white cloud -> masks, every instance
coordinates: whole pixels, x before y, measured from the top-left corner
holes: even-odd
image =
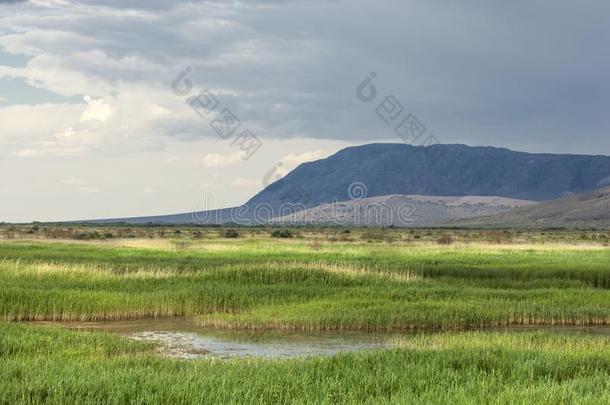
[[[79,187],[79,191],[83,194],[86,195],[90,195],[97,194],[103,191],[104,190],[100,187],[94,186],[81,186],[83,187]]]
[[[78,185],[78,186],[86,184],[87,182],[86,180],[78,178],[70,178],[61,180],[62,185],[63,184],[70,185]]]
[[[93,99],[88,96],[84,96],[84,101],[88,104],[87,109],[83,113],[80,118],[80,122],[83,122],[91,120],[96,120],[101,122],[105,122],[110,116],[113,112],[113,109],[108,103],[101,99]]]
[[[228,154],[208,153],[203,157],[202,162],[206,168],[217,168],[230,166],[243,161],[243,152],[236,152]]]
[[[102,187],[95,185],[91,185],[87,180],[80,178],[66,178],[68,179],[63,179],[59,182],[64,185],[73,186],[81,195],[90,195],[97,194],[103,191]]]
[[[284,156],[281,160],[285,165],[290,166],[296,166],[302,163],[321,159],[327,157],[331,152],[324,150],[315,150],[307,152],[299,153],[291,153]]]
[[[45,7],[48,7],[53,8],[51,7],[67,6],[71,5],[69,1],[65,0],[30,0],[33,4]]]
[[[184,118],[185,123],[198,122],[198,117],[171,94],[170,89],[149,88],[124,84],[119,94],[101,99],[86,97],[84,103],[73,104],[61,103],[51,103],[36,105],[13,105],[0,108],[0,155],[5,154],[16,156],[69,156],[99,153],[119,154],[132,152],[138,150],[150,150],[161,149],[172,140],[164,129],[167,120]]]
[[[236,178],[232,181],[231,186],[241,188],[254,188],[261,187],[261,180],[248,179],[240,177]]]
[[[151,186],[148,186],[144,188],[143,193],[146,195],[153,195],[157,194],[157,192],[155,188]]]

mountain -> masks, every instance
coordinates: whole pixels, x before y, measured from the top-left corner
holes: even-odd
[[[205,224],[233,222],[246,225],[269,222],[274,218],[287,216],[301,210],[327,203],[372,197],[393,196],[428,196],[461,197],[467,196],[498,197],[522,200],[543,201],[590,191],[610,184],[610,157],[602,156],[516,152],[507,149],[491,147],[472,147],[464,145],[445,145],[417,146],[382,143],[346,148],[327,158],[302,164],[281,179],[271,184],[240,207],[209,211],[173,215],[91,221],[86,222],[105,223],[111,222],[183,224],[192,223]]]
[[[469,196],[499,196],[508,198],[541,201],[593,190],[610,184],[610,156],[526,153],[491,147],[472,147],[464,145],[448,145],[414,146],[403,144],[370,144],[344,149],[325,159],[302,164],[283,178],[270,185],[245,204],[251,207],[261,204],[267,204],[277,210],[282,204],[302,204],[307,208],[334,201],[347,201],[355,195],[349,193],[350,185],[359,184],[358,196],[370,197],[390,195]]]
[[[516,207],[522,207],[537,204],[533,201],[484,196],[450,197],[407,195],[392,195],[324,204],[272,220],[272,224],[326,224],[380,226],[430,226],[444,221],[495,214],[508,211]]]
[[[485,216],[463,220],[455,220],[446,222],[442,225],[448,225],[464,227],[525,228],[535,227],[544,228],[610,229],[610,186],[595,191],[558,199],[531,206],[516,208],[507,212],[491,216]]]
[[[235,216],[234,212],[240,212],[239,207],[202,211],[196,211],[185,213],[164,215],[121,218],[117,218],[90,220],[71,221],[77,223],[106,224],[119,224],[123,223],[135,225],[158,224],[174,225],[195,224],[219,224],[233,222],[232,218]]]

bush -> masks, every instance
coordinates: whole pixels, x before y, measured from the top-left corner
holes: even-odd
[[[241,236],[237,229],[227,229],[221,232],[222,237],[227,238],[238,238]]]
[[[441,245],[449,245],[453,243],[453,239],[451,235],[447,234],[443,234],[438,238],[437,243]]]
[[[365,231],[362,235],[362,239],[367,241],[368,242],[378,241],[382,241],[386,239],[386,235],[384,231],[380,230],[377,230],[372,229]]]
[[[93,231],[89,232],[83,232],[77,233],[74,237],[75,239],[80,240],[99,240],[104,239],[103,235],[97,231]]]
[[[275,230],[271,233],[271,237],[274,238],[292,238],[294,237],[294,233],[291,230],[287,229],[283,229],[279,230]]]
[[[501,244],[506,240],[511,238],[513,236],[507,231],[497,231],[493,232],[489,232],[487,235],[489,241],[496,244]]]

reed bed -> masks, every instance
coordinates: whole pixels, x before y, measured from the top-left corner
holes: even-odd
[[[182,361],[159,357],[154,346],[102,333],[69,331],[55,328],[0,324],[0,403],[77,403],[81,404],[116,403],[146,404],[153,403],[313,403],[320,404],[390,403],[429,404],[513,403],[544,404],[552,403],[603,404],[610,402],[610,342],[608,336],[566,335],[551,333],[464,333],[406,337],[398,341],[396,349],[363,353],[342,354],[329,358],[308,358],[284,360],[241,359],[227,361],[213,360]]]
[[[368,244],[337,244],[313,252],[304,242],[255,240],[241,241],[213,241],[179,251],[171,246],[136,248],[128,246],[99,246],[88,243],[0,242],[0,319],[8,321],[46,320],[63,321],[121,320],[149,317],[194,316],[201,324],[222,328],[316,330],[454,330],[511,325],[606,325],[610,323],[610,251],[606,249],[519,249],[424,245],[416,247],[372,246]]]
[[[203,325],[229,329],[404,331],[452,331],[442,333],[409,335],[394,339],[394,349],[321,358],[274,360],[255,359],[178,361],[159,356],[158,347],[103,333],[81,332],[9,322],[0,322],[0,403],[395,403],[425,404],[432,403],[610,403],[610,336],[540,332],[455,332],[513,325],[601,326],[610,324],[610,248],[592,246],[455,244],[444,246],[434,244],[402,245],[367,243],[335,243],[312,247],[304,240],[273,240],[252,237],[236,240],[138,240],[99,242],[0,241],[0,321],[97,321],[179,316],[192,317]]]

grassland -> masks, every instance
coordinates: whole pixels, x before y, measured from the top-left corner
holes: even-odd
[[[610,323],[610,249],[599,247],[476,245],[437,246],[424,243],[412,246],[360,243],[333,243],[313,251],[306,241],[297,240],[280,242],[266,239],[194,241],[187,246],[143,241],[136,247],[123,247],[114,243],[0,242],[0,283],[5,286],[0,292],[0,318],[7,320],[109,320],[162,316],[191,316],[206,324],[219,327],[248,328],[394,330],[415,329],[454,329],[517,324],[549,324],[594,325]]]
[[[493,235],[458,231],[354,230],[296,230],[294,239],[272,239],[266,229],[242,230],[239,238],[224,240],[222,230],[173,229],[161,230],[110,228],[114,236],[84,240],[45,238],[40,230],[19,228],[17,236],[0,241],[0,329],[0,403],[51,401],[55,403],[92,402],[116,403],[185,402],[288,402],[529,403],[608,403],[610,399],[610,349],[608,336],[570,336],[554,333],[457,332],[506,325],[610,325],[610,250],[600,234],[548,232]],[[113,320],[187,315],[203,325],[232,329],[447,331],[400,339],[396,349],[323,358],[282,360],[180,361],[159,357],[154,347],[102,333],[86,333],[22,325],[16,321]],[[451,234],[449,245],[438,236]],[[83,229],[72,235],[102,231]],[[147,238],[137,232],[155,232]]]
[[[610,339],[606,336],[564,336],[546,333],[522,333],[512,334],[476,332],[405,338],[398,342],[400,347],[392,350],[353,354],[343,354],[330,358],[277,360],[181,361],[158,357],[151,346],[100,333],[89,333],[7,324],[0,326],[0,402],[7,403],[237,403],[422,403],[494,403],[498,404],[527,403],[608,403],[610,398]]]

